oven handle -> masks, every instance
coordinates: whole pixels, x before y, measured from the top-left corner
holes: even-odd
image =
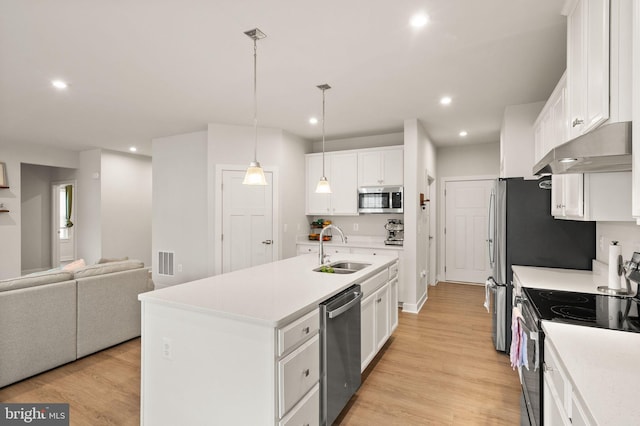
[[[529,339],[535,341],[535,347],[534,349],[535,355],[533,359],[534,369],[533,371],[537,371],[540,367],[539,363],[540,359],[540,349],[539,332],[531,330],[526,324],[522,318],[518,318],[519,323],[525,332],[527,332]]]

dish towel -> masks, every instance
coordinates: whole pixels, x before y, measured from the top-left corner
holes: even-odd
[[[485,283],[485,298],[483,306],[485,307],[488,313],[490,313],[490,288],[493,284],[493,279],[488,277]]]
[[[523,318],[519,308],[515,307],[512,310],[512,322],[511,326],[512,332],[512,338],[510,350],[510,362],[513,369],[515,369],[521,366],[523,361],[523,342],[524,344],[524,350],[526,353],[526,337],[520,321]]]

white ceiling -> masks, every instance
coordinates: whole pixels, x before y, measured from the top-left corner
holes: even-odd
[[[269,0],[55,0],[1,0],[0,5],[0,147],[3,142],[48,144],[75,150],[99,147],[125,151],[131,144],[150,155],[152,138],[207,129],[206,123],[253,125],[253,42],[242,32],[257,27],[268,35],[258,43],[258,116],[260,126],[281,128],[314,141],[321,137],[321,126],[310,126],[308,118],[321,115],[322,94],[315,86],[326,82],[334,88],[326,92],[326,136],[331,139],[402,131],[404,118],[420,118],[436,145],[497,142],[504,106],[546,100],[566,66],[566,18],[560,15],[563,0]],[[430,23],[419,31],[407,25],[412,14],[421,11],[429,13]],[[57,77],[71,83],[64,93],[53,89],[50,82]],[[439,105],[439,98],[447,93],[454,101],[447,108]],[[462,128],[470,133],[463,141],[457,134]]]

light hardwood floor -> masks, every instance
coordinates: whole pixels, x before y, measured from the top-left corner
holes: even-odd
[[[393,336],[363,375],[363,385],[335,424],[350,425],[518,425],[520,387],[517,375],[509,366],[508,356],[494,351],[490,336],[490,318],[483,306],[484,287],[440,282],[436,287],[430,287],[427,304],[419,315],[400,313],[400,324]],[[0,389],[0,402],[70,402],[71,425],[139,425],[140,339],[135,339],[128,342],[7,387]]]

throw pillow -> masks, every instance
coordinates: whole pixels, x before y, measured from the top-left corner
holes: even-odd
[[[85,266],[86,266],[85,260],[83,259],[79,259],[66,265],[61,270],[73,272]]]

